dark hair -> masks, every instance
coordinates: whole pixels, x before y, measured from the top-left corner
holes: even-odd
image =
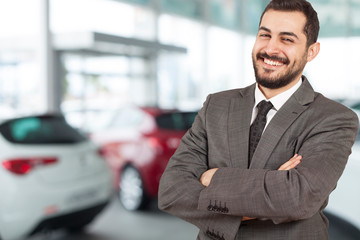
[[[317,41],[318,36],[320,28],[317,13],[309,2],[305,0],[272,0],[267,6],[261,16],[260,21],[260,25],[264,15],[268,10],[289,11],[298,11],[303,13],[306,17],[306,22],[304,28],[304,32],[307,38],[307,46],[309,46]]]

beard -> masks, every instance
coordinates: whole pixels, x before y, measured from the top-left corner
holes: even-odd
[[[260,85],[267,88],[272,89],[278,89],[283,87],[289,84],[295,80],[301,74],[304,69],[307,62],[306,59],[307,53],[305,53],[299,62],[296,60],[290,65],[290,61],[286,58],[282,58],[275,56],[270,56],[265,53],[258,53],[253,59],[253,66],[255,74],[256,82]],[[260,76],[258,67],[256,65],[256,60],[265,58],[276,61],[280,61],[284,63],[284,65],[288,65],[289,69],[284,72],[283,74],[279,73],[274,77],[270,77]],[[274,70],[264,69],[265,73],[270,73]]]

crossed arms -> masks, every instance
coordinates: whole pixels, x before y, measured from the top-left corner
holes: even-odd
[[[292,169],[296,167],[301,161],[302,156],[297,154],[295,154],[292,158],[282,165],[280,167],[278,170],[283,171]],[[201,175],[200,180],[201,184],[205,186],[206,187],[211,183],[211,179],[218,169],[219,168],[213,168],[206,171]],[[252,220],[255,219],[255,218],[243,216],[242,219],[242,221]]]
[[[278,170],[289,170],[294,168],[300,163],[302,156],[297,154],[295,154],[291,159],[282,165],[280,167]],[[200,180],[201,184],[205,186],[206,187],[209,185],[213,176],[218,169],[219,168],[213,168],[206,171],[201,175]]]

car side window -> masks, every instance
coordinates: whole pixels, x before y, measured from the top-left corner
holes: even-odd
[[[0,126],[0,132],[8,141],[20,144],[41,144],[74,143],[84,141],[86,140],[86,137],[82,135],[68,124],[62,116],[40,116],[38,117],[28,117],[16,119],[11,120],[4,123]]]
[[[196,112],[177,112],[175,113],[169,113],[163,114],[157,117],[156,120],[158,127],[162,129],[175,130],[188,130],[191,126],[193,122],[196,115]]]

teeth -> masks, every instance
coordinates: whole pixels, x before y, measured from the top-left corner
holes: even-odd
[[[264,62],[267,64],[274,66],[280,66],[285,65],[283,63],[274,61],[268,59],[264,59]]]

